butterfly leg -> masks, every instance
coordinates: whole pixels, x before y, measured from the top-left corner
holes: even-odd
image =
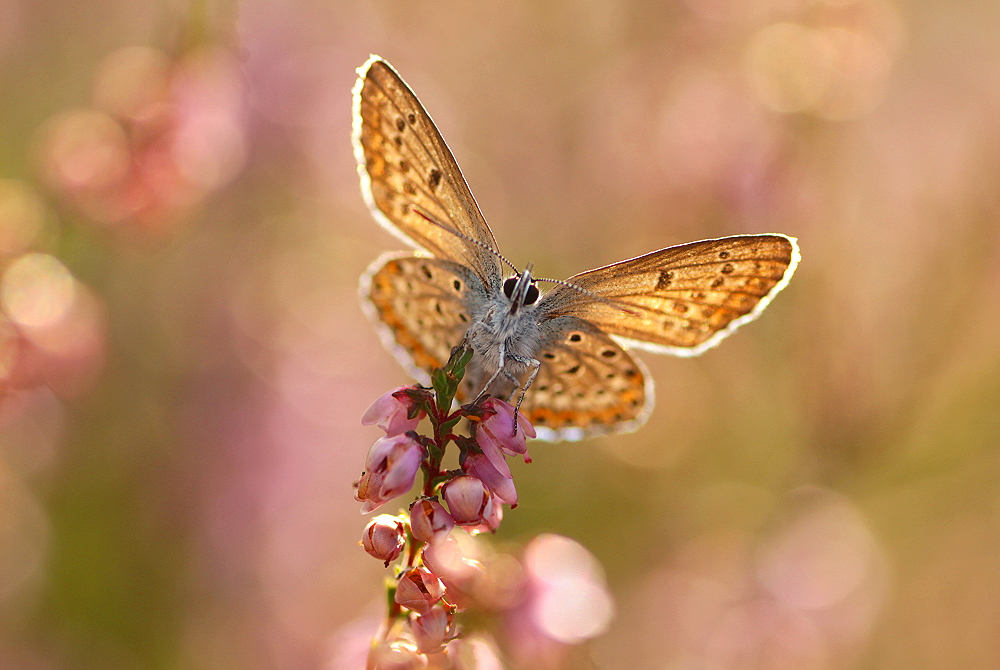
[[[506,355],[506,349],[505,344],[501,342],[498,349],[498,357],[500,362],[497,369],[486,383],[478,395],[476,402],[477,402],[485,395],[487,391],[497,379],[501,373],[506,373],[505,369]]]
[[[517,356],[511,356],[512,359],[531,368],[531,372],[526,382],[521,386],[520,381],[508,372],[504,373],[516,384],[515,389],[520,388],[520,393],[515,408],[515,417],[517,414],[527,391],[535,379],[540,368],[540,361],[536,359]],[[517,435],[517,422],[515,418],[512,434]]]

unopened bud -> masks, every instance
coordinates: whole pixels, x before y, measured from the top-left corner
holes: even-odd
[[[390,437],[403,434],[416,428],[424,414],[422,410],[418,412],[412,399],[406,392],[408,387],[400,387],[386,393],[374,402],[364,414],[361,421],[363,425],[377,424]],[[412,412],[414,417],[410,418]]]
[[[400,576],[394,598],[396,603],[419,614],[426,614],[433,605],[445,595],[445,586],[429,569],[418,567],[406,571]]]
[[[369,450],[366,462],[366,471],[359,481],[355,498],[363,503],[361,512],[365,514],[375,510],[389,500],[405,493],[412,487],[416,474],[420,467],[425,451],[419,443],[407,435],[386,436],[376,441]]]
[[[386,567],[398,557],[405,545],[405,529],[403,521],[395,516],[383,514],[375,517],[369,522],[364,531],[361,543],[367,553],[376,558],[384,561]]]
[[[441,649],[449,635],[452,616],[441,606],[435,606],[425,614],[411,616],[410,623],[411,629],[418,651],[425,653],[433,653]]]
[[[463,475],[453,479],[444,485],[441,493],[448,505],[450,513],[457,525],[478,525],[484,522],[484,516],[492,516],[492,495],[482,481],[475,477],[467,475]]]
[[[410,510],[410,517],[411,531],[415,539],[432,544],[448,536],[455,524],[454,520],[444,507],[436,501],[422,499],[414,503]]]

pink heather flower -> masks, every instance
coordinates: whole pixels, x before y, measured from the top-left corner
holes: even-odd
[[[425,412],[419,411],[413,419],[409,418],[409,413],[415,402],[404,392],[408,387],[400,387],[384,394],[373,403],[364,414],[361,421],[362,425],[376,425],[387,433],[389,437],[405,433],[416,428]]]
[[[471,454],[465,460],[462,467],[468,474],[481,480],[492,493],[501,501],[513,507],[517,505],[517,494],[512,477],[509,473],[505,475],[496,468],[485,454]]]
[[[425,653],[433,653],[441,650],[451,631],[452,616],[442,607],[438,605],[431,608],[427,613],[419,615],[411,615],[410,626],[418,651]]]
[[[451,514],[456,524],[466,526],[480,524],[493,513],[494,498],[483,482],[479,479],[470,475],[462,475],[455,478],[446,483],[442,489],[442,495],[447,503]]]
[[[386,502],[409,491],[413,484],[417,472],[425,455],[425,450],[418,442],[406,435],[388,436],[379,439],[370,448],[366,462],[366,471],[361,477],[356,495],[356,500],[363,502],[362,513],[368,513],[375,510]]]
[[[405,571],[399,578],[394,599],[397,604],[419,614],[426,614],[444,595],[446,590],[444,584],[429,569],[422,567],[416,567]]]
[[[435,501],[421,499],[414,503],[410,510],[410,524],[413,537],[418,540],[429,543],[435,543],[447,537],[455,524],[453,518],[441,504]]]
[[[523,454],[525,462],[530,462],[526,449],[526,438],[535,438],[536,432],[524,416],[515,410],[510,404],[496,398],[489,398],[482,403],[482,407],[486,412],[486,417],[478,424],[475,435],[477,443],[493,465],[504,476],[509,478],[510,472],[503,454]]]
[[[399,517],[384,514],[375,517],[369,522],[364,531],[361,543],[366,552],[379,560],[383,560],[386,567],[399,556],[405,544],[405,528],[403,522]]]

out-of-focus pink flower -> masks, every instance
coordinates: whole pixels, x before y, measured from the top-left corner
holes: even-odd
[[[229,183],[242,168],[248,149],[242,76],[236,59],[222,48],[194,49],[175,59],[146,47],[126,47],[111,54],[100,67],[94,82],[95,109],[74,110],[52,118],[42,130],[39,152],[45,180],[83,213],[98,222],[111,225],[130,223],[152,232],[170,231],[212,192]]]
[[[410,490],[425,453],[424,449],[418,442],[406,435],[398,435],[391,437],[387,436],[379,439],[370,448],[366,463],[366,471],[359,482],[355,500],[363,502],[362,514],[372,512],[386,502]]]
[[[458,659],[472,658],[471,666],[477,670],[504,670],[504,666],[500,660],[499,654],[494,643],[482,637],[473,636],[454,639],[447,644],[447,653],[449,658]],[[458,667],[464,668],[467,666],[463,664]]]
[[[442,495],[447,503],[450,512],[456,524],[466,526],[474,526],[482,523],[493,514],[494,498],[483,482],[479,479],[470,475],[461,475],[447,482],[442,489]]]
[[[456,539],[457,532],[441,541],[423,548],[421,555],[423,564],[442,580],[447,589],[447,598],[449,603],[454,605],[461,611],[476,607],[480,600],[480,587],[487,578],[484,566],[480,561],[466,554],[465,550],[471,550],[471,546],[465,546]]]
[[[440,503],[431,500],[421,499],[414,503],[410,511],[410,524],[413,537],[420,541],[432,543],[442,540],[448,536],[455,524],[454,520],[448,512]]]
[[[523,454],[525,462],[530,462],[526,449],[526,441],[528,437],[535,438],[536,432],[524,416],[515,410],[510,404],[496,398],[489,398],[481,404],[486,413],[484,419],[478,424],[475,435],[477,443],[493,465],[504,477],[510,477],[510,472],[505,460],[504,454]]]
[[[386,566],[398,557],[405,544],[405,527],[403,522],[399,517],[384,514],[375,517],[369,522],[363,533],[362,544],[367,553],[378,559],[383,560]]]
[[[517,505],[517,494],[513,479],[509,472],[505,475],[497,469],[485,454],[470,454],[465,461],[462,467],[468,474],[480,479],[497,498],[513,507]]]
[[[398,640],[382,644],[371,650],[365,670],[421,670],[427,667],[427,657],[418,651],[412,642],[403,640]]]
[[[483,566],[479,561],[464,556],[459,542],[453,536],[449,536],[440,541],[425,547],[422,552],[423,563],[438,576],[447,582],[457,584],[464,589],[468,583],[483,572]],[[449,593],[453,593],[450,586]]]
[[[395,597],[396,603],[419,614],[425,614],[445,595],[445,587],[438,577],[425,567],[416,567],[408,570],[401,575],[398,582]]]
[[[409,414],[414,405],[413,400],[404,392],[408,387],[400,387],[386,393],[375,401],[364,414],[361,421],[362,425],[376,425],[383,430],[391,437],[415,429],[424,415],[423,411],[418,412],[414,418],[409,418]]]
[[[434,606],[426,614],[413,615],[410,620],[410,625],[418,650],[425,653],[433,653],[441,650],[451,631],[452,617],[442,606]]]
[[[72,275],[60,260],[48,254],[33,252],[23,254],[9,262],[0,274],[0,384],[8,389],[36,387],[45,384],[62,396],[74,396],[90,388],[102,366],[106,344],[104,306],[99,296]]]
[[[600,634],[606,629],[614,613],[614,606],[606,587],[601,567],[595,558],[580,544],[568,538],[551,534],[543,534],[532,540],[526,548],[523,562],[528,592],[516,607],[507,611],[505,618],[513,658],[530,667],[539,667],[564,657],[569,645],[575,645]]]

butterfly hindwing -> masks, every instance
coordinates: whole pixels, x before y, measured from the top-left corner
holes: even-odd
[[[470,269],[447,260],[410,255],[394,254],[378,259],[361,281],[362,303],[366,305],[373,323],[382,330],[383,339],[403,365],[426,383],[429,379],[428,372],[447,363],[451,348],[462,340],[472,320],[468,296],[483,289],[477,277]]]
[[[538,373],[523,402],[521,410],[544,439],[578,439],[585,436],[633,430],[645,421],[653,405],[653,387],[645,367],[610,337],[588,322],[574,317],[559,317],[545,323],[543,329],[546,334],[538,358],[540,365]]]

